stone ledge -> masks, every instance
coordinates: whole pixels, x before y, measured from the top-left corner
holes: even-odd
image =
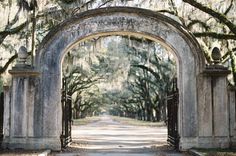
[[[16,66],[11,69],[13,70],[9,70],[9,72],[12,76],[19,77],[19,76],[26,77],[31,77],[29,76],[34,77],[36,77],[40,75],[40,72],[36,71],[34,67],[27,65],[23,66]]]
[[[205,76],[209,76],[216,77],[226,76],[231,73],[230,69],[229,71],[228,68],[221,65],[209,65],[211,66],[207,66],[203,72],[204,77]]]

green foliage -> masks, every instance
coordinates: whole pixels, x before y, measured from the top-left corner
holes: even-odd
[[[129,125],[138,126],[153,127],[161,127],[165,126],[165,123],[163,122],[151,122],[141,121],[134,119],[123,117],[111,116],[111,117],[113,120],[118,122],[124,125]]]
[[[119,99],[116,103],[115,109],[118,109],[118,111],[112,110],[111,111],[114,115],[118,115],[118,114],[131,117],[137,117],[144,120],[153,121],[165,120],[165,114],[162,113],[166,107],[164,102],[165,100],[166,93],[173,77],[175,77],[175,64],[169,57],[166,53],[164,48],[157,44],[152,41],[143,39],[137,39],[133,38],[130,42],[130,38],[125,38],[123,39],[126,44],[121,44],[129,56],[131,66],[129,72],[128,76],[128,80],[126,83],[126,92],[123,91],[124,95],[120,94],[118,95]],[[129,43],[132,42],[132,47]],[[156,111],[155,115],[152,113]]]
[[[133,36],[113,36],[109,37],[92,39],[80,44],[75,48],[69,52],[64,61],[64,74],[68,79],[68,91],[75,96],[74,101],[74,107],[77,112],[77,117],[82,118],[96,113],[109,112],[110,114],[131,117],[137,117],[144,120],[155,121],[165,120],[165,114],[163,114],[165,107],[165,97],[172,78],[175,77],[176,71],[173,56],[169,55],[166,50],[160,45],[150,40]]]

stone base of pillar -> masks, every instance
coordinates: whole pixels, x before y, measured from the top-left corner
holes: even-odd
[[[54,151],[60,151],[61,149],[61,142],[59,138],[13,138],[5,137],[3,140],[2,144],[2,148],[7,149],[26,149],[30,150],[35,149],[50,149]]]
[[[229,138],[225,136],[226,137],[210,137],[188,138],[182,138],[180,141],[180,149],[181,151],[185,151],[191,148],[206,148],[204,149],[211,148],[220,148],[224,149],[225,148],[229,148],[230,146],[230,142]]]
[[[229,148],[230,146],[230,141],[229,137],[225,136],[226,137],[220,136],[222,137],[202,137],[198,139],[198,148],[223,148],[221,149]]]
[[[235,149],[236,149],[236,137],[232,136],[234,137],[231,137],[231,143],[230,146],[231,144],[230,148]]]
[[[190,137],[186,138],[182,138],[184,137],[180,138],[179,149],[181,151],[188,151],[186,150],[190,149],[194,147],[197,147],[198,143],[197,137],[189,138]]]

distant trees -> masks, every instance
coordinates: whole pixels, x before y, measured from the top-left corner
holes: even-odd
[[[147,39],[130,36],[117,36],[113,37],[98,38],[87,41],[71,51],[65,58],[64,66],[63,67],[64,75],[68,77],[68,89],[74,98],[73,102],[75,114],[74,118],[80,118],[104,112],[109,112],[110,114],[136,118],[141,120],[154,121],[158,121],[165,120],[166,116],[166,107],[165,100],[166,94],[171,78],[175,76],[175,64],[173,60],[173,56],[167,54],[167,51],[161,46],[159,44]]]
[[[125,89],[121,91],[123,92],[116,95],[120,98],[116,102],[114,108],[119,112],[115,112],[115,110],[111,110],[111,113],[129,117],[136,118],[141,120],[152,121],[160,121],[166,119],[166,105],[165,100],[169,85],[171,84],[171,79],[176,76],[176,67],[173,56],[167,53],[167,51],[160,45],[154,42],[147,39],[131,38],[123,38],[123,42],[126,44],[121,44],[127,53],[130,61],[130,68],[126,83],[125,84]]]
[[[65,77],[67,82],[67,86],[68,94],[70,94],[73,98],[73,112],[74,118],[83,118],[87,116],[91,116],[99,113],[100,108],[98,107],[102,105],[102,103],[98,101],[100,101],[100,94],[97,86],[96,85],[105,77],[97,70],[97,66],[94,63],[98,61],[95,52],[92,51],[91,46],[92,42],[88,41],[85,45],[81,46],[79,45],[80,48],[76,48],[69,52],[65,58],[64,60],[63,73],[63,77]]]

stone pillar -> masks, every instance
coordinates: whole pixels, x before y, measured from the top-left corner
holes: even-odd
[[[35,84],[35,78],[40,74],[33,68],[26,64],[27,53],[26,49],[21,47],[18,54],[18,62],[15,67],[11,68],[13,69],[8,72],[12,75],[12,85],[9,92],[8,90],[6,95],[11,98],[9,101],[8,97],[5,101],[4,122],[4,136],[2,146],[5,148],[15,149],[16,148],[22,148],[26,149],[33,148],[34,144],[32,142],[34,135],[34,125],[33,120],[34,114]]]
[[[228,97],[229,111],[229,115],[230,131],[231,147],[231,148],[235,148],[236,146],[236,114],[235,110],[236,106],[236,87],[230,86],[229,85],[228,92]]]
[[[20,67],[22,68],[14,68],[10,71],[9,71],[12,76],[11,97],[11,99],[8,104],[6,100],[6,105],[8,109],[6,109],[4,116],[6,119],[4,122],[4,135],[3,146],[6,147],[14,149],[15,148],[25,148],[30,145],[28,144],[29,138],[34,136],[33,132],[34,128],[33,118],[34,116],[34,95],[35,91],[34,86],[34,79],[39,73],[35,71],[31,68],[24,68]]]
[[[228,84],[227,83],[227,75],[231,73],[227,68],[219,64],[220,57],[220,53],[218,48],[214,48],[212,53],[213,63],[212,65],[206,67],[205,71],[203,73],[201,90],[199,92],[200,97],[198,106],[199,118],[199,136],[198,143],[199,148],[228,148],[230,145],[230,137],[229,139],[230,134],[229,111],[227,89]]]
[[[9,136],[10,134],[9,135],[10,121],[10,98],[11,100],[10,95],[11,95],[10,91],[10,87],[8,86],[4,86],[3,90],[4,88],[4,121],[3,126],[4,136]]]

